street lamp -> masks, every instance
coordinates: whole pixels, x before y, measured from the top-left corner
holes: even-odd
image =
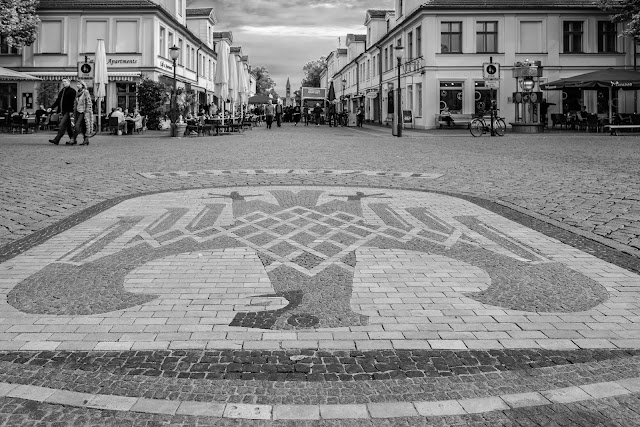
[[[530,92],[534,89],[535,85],[535,80],[531,77],[524,77],[521,82],[521,86],[524,92]]]
[[[402,124],[401,101],[401,66],[401,62],[403,58],[404,53],[404,49],[399,39],[397,46],[396,44],[395,49],[395,55],[397,59],[397,74],[398,78],[397,97],[397,123],[396,121],[397,127],[396,136],[401,137],[402,135]]]
[[[344,112],[344,93],[346,88],[346,84],[347,82],[346,78],[343,78],[342,83],[342,91],[341,108],[342,112]]]
[[[180,48],[174,45],[169,50],[170,57],[173,62],[173,79],[174,83],[172,101],[172,117],[173,127],[172,136],[177,136],[177,123],[176,110],[177,90],[176,67],[176,62],[180,54]]]

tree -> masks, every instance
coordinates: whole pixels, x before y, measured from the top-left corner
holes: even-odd
[[[279,98],[279,94],[272,88],[268,91],[267,95],[272,95],[272,98],[275,100]]]
[[[60,85],[59,82],[49,81],[43,81],[38,84],[37,91],[37,105],[42,105],[46,108],[53,104],[57,97],[59,90]]]
[[[302,82],[303,87],[321,87],[321,74],[326,68],[326,57],[323,56],[317,60],[308,62],[303,68],[304,74],[305,72],[305,77]]]
[[[256,94],[264,94],[268,95],[270,90],[272,90],[276,85],[272,78],[271,78],[267,69],[263,66],[253,67],[253,72],[256,78]]]
[[[165,85],[145,77],[138,86],[138,103],[141,114],[147,116],[147,127],[150,129],[157,129],[158,127],[160,117],[164,112],[165,105],[169,98]]]
[[[298,89],[293,92],[294,102],[298,105],[302,104],[301,103],[301,90]]]
[[[636,0],[597,0],[597,5],[604,10],[612,13],[611,18],[612,22],[623,22],[628,24],[622,34],[625,36],[632,37],[636,43],[640,43],[640,1]]]
[[[35,41],[40,20],[36,14],[36,10],[39,0],[0,0],[0,38],[2,42],[12,46],[18,47],[31,45]]]

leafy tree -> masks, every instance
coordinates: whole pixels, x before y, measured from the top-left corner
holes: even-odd
[[[252,68],[253,73],[256,77],[256,94],[264,94],[268,95],[270,90],[272,90],[276,85],[272,78],[271,78],[267,69],[263,66],[261,66]]]
[[[274,100],[275,100],[279,98],[279,94],[272,88],[268,91],[267,95],[271,94]]]
[[[623,35],[634,38],[636,43],[640,43],[640,1],[636,0],[597,0],[597,5],[604,10],[612,13],[611,18],[612,22],[623,22],[628,24],[623,32]]]
[[[164,85],[148,78],[143,78],[138,87],[138,103],[141,115],[147,115],[147,127],[150,129],[157,129],[158,127],[160,116],[164,114],[165,103],[169,100],[169,95]]]
[[[299,90],[295,90],[293,93],[294,102],[298,105],[302,104],[301,103],[301,90],[297,89]]]
[[[60,86],[59,82],[49,81],[43,81],[38,84],[37,93],[37,106],[42,105],[46,108],[54,103],[57,97],[59,90]]]
[[[35,41],[40,20],[36,14],[36,10],[39,0],[0,0],[0,39],[10,45],[18,47],[31,45]]]
[[[321,87],[321,74],[326,68],[326,57],[323,56],[317,60],[308,62],[303,68],[305,76],[302,82],[303,87]]]

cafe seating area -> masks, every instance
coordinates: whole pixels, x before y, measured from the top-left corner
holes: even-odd
[[[575,112],[564,114],[550,114],[550,120],[548,124],[549,129],[567,130],[591,132],[604,132],[606,127],[613,125],[640,125],[640,114],[618,113],[614,114],[611,122],[607,114],[589,114],[583,115]]]

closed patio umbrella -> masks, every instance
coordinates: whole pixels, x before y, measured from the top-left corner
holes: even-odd
[[[101,101],[106,95],[106,89],[105,87],[108,82],[108,74],[106,54],[104,40],[99,38],[97,41],[96,54],[94,68],[95,73],[94,76],[95,92],[94,94],[97,102],[98,112],[98,132],[101,128]]]
[[[237,74],[236,59],[236,55],[230,52],[228,56],[229,80],[229,90],[228,97],[231,102],[230,110],[233,114],[235,102],[238,100],[238,83]]]
[[[228,63],[230,47],[228,43],[224,40],[219,42],[219,51],[216,69],[216,73],[214,81],[217,95],[220,100],[222,100],[222,123],[224,126],[224,105],[229,93],[229,72]]]
[[[329,102],[333,102],[336,98],[334,86],[333,81],[331,81],[328,92],[327,98]]]

